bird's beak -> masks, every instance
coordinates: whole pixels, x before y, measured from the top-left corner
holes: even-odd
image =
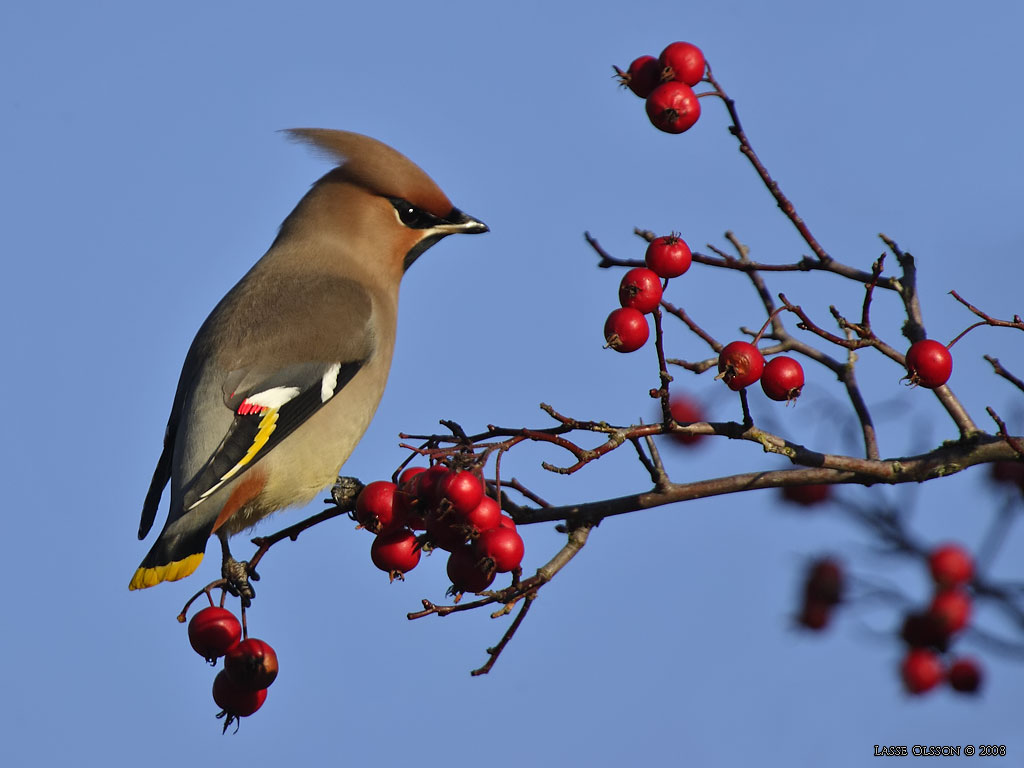
[[[484,233],[489,231],[489,227],[486,224],[456,208],[454,208],[442,224],[436,225],[432,228],[437,232],[447,234],[463,233],[468,234]]]

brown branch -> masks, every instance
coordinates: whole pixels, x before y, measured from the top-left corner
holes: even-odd
[[[1000,362],[997,358],[985,354],[984,358],[992,366],[995,373],[1008,381],[1023,392],[1024,390],[1024,381],[1010,373]]]
[[[538,509],[523,509],[522,520],[525,524],[564,520],[570,522],[594,522],[608,517],[706,497],[793,485],[820,484],[857,484],[861,485],[917,483],[954,474],[974,465],[1017,458],[1014,448],[999,436],[979,435],[971,440],[945,444],[933,451],[913,456],[875,460],[816,453],[751,427],[743,438],[761,442],[766,451],[787,456],[794,463],[807,467],[802,469],[753,472],[682,484],[672,483],[661,490],[638,493],[611,499]]]
[[[712,74],[709,67],[705,77],[713,87],[728,110],[732,123],[729,129],[739,142],[741,152],[750,162],[784,214],[788,218],[821,263],[830,263],[832,259],[811,233],[807,225],[797,212],[794,205],[782,191],[777,182],[772,178],[752,147],[742,127],[734,100],[730,98]]]
[[[1024,322],[1019,315],[1015,314],[1012,321],[999,320],[992,317],[975,306],[962,298],[954,289],[948,292],[959,302],[966,307],[983,321],[983,324],[998,327],[1006,327],[1015,328],[1019,330],[1024,330]],[[955,342],[951,341],[949,347]]]

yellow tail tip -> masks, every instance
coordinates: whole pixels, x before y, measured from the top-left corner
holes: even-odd
[[[187,577],[197,569],[203,558],[204,553],[197,553],[180,560],[164,565],[152,567],[141,567],[136,570],[129,584],[129,590],[135,590],[148,588],[164,581],[175,581]]]

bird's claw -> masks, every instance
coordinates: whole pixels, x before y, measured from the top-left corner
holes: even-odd
[[[243,608],[248,608],[255,596],[255,590],[250,582],[259,580],[259,576],[254,569],[250,569],[248,561],[238,561],[229,556],[224,559],[222,566],[222,575],[226,582],[226,588],[229,593],[239,598]]]

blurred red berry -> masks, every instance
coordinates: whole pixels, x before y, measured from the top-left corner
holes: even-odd
[[[801,625],[810,630],[819,631],[827,627],[831,616],[831,606],[827,603],[816,601],[805,601],[798,617],[798,621]]]
[[[933,648],[944,652],[948,646],[949,638],[943,619],[929,612],[914,612],[906,615],[901,630],[901,637],[908,646],[918,648]]]
[[[625,307],[614,310],[608,317],[604,327],[604,335],[608,346],[619,352],[626,353],[635,351],[643,346],[649,337],[649,327],[646,319],[642,313],[632,308]]]
[[[746,341],[734,341],[724,347],[719,355],[718,367],[719,375],[732,390],[737,391],[755,383],[761,377],[764,367],[764,358],[756,346]]]
[[[947,382],[951,375],[953,364],[951,354],[946,346],[937,341],[929,339],[925,339],[912,344],[906,355],[906,366],[908,373],[907,379],[912,384],[932,389],[942,386]]]
[[[645,253],[645,262],[648,268],[662,278],[668,279],[680,276],[690,269],[692,261],[692,253],[686,242],[677,235],[671,234],[655,238],[648,246]]]
[[[803,506],[813,506],[825,503],[831,496],[831,486],[826,484],[810,484],[808,485],[801,485],[785,486],[781,488],[781,494],[784,500],[793,503]]]
[[[968,593],[962,589],[954,587],[939,591],[934,597],[929,609],[930,613],[942,619],[944,628],[948,634],[955,634],[965,627],[969,622],[972,601]]]
[[[620,306],[633,308],[645,314],[653,312],[658,307],[661,300],[663,291],[660,278],[653,270],[639,267],[628,271],[621,281],[619,291]]]
[[[394,483],[387,481],[373,481],[365,486],[356,499],[355,513],[357,521],[369,531],[376,533],[405,524],[400,514],[405,511],[405,507],[400,503],[396,509],[395,499],[398,486]]]
[[[990,476],[993,481],[997,483],[1015,485],[1024,491],[1024,462],[1018,461],[1005,460],[994,462],[990,465]]]
[[[967,693],[975,693],[979,690],[982,680],[982,671],[980,665],[973,658],[965,657],[953,662],[948,673],[948,679],[952,688],[958,692]]]
[[[476,549],[481,556],[493,560],[496,572],[509,572],[520,566],[524,553],[524,543],[517,531],[509,528],[499,527],[483,532],[477,540]]]
[[[506,528],[513,530],[516,530],[516,525],[512,518],[508,515],[501,513],[499,521],[497,527]]]
[[[705,417],[700,405],[697,401],[683,394],[673,394],[670,399],[669,408],[673,419],[680,424],[706,421]],[[707,436],[700,434],[693,434],[687,435],[674,433],[670,436],[677,442],[683,445],[694,445]]]
[[[907,690],[913,694],[921,694],[935,687],[944,677],[942,664],[938,655],[933,651],[922,648],[913,648],[907,654],[903,661],[901,669],[902,679]]]
[[[804,382],[804,375],[802,367],[798,361],[788,357],[775,357],[766,362],[760,381],[763,390],[769,398],[778,401],[793,401],[800,395]]]
[[[210,606],[197,612],[190,621],[188,628],[188,635],[190,643],[196,652],[210,662],[226,654],[241,639],[242,629],[238,619],[228,610],[220,607]]]
[[[637,58],[631,63],[628,69],[620,78],[621,83],[641,98],[646,99],[654,88],[660,85],[663,67],[659,60],[652,56],[646,55]]]
[[[832,558],[822,558],[811,563],[808,568],[805,580],[804,594],[806,602],[819,602],[828,605],[835,605],[840,602],[843,590],[843,576],[840,564]]]
[[[278,676],[278,662],[275,650],[267,642],[253,638],[247,638],[236,645],[225,655],[224,668],[233,683],[242,689],[254,691],[268,688]]]
[[[933,579],[940,587],[949,587],[969,583],[973,576],[973,561],[970,555],[964,548],[957,544],[950,543],[938,547],[932,551],[929,557],[929,568]]]
[[[452,551],[447,562],[447,574],[452,583],[455,592],[461,592],[478,593],[488,588],[494,581],[496,570],[483,567],[483,559],[474,546],[466,545],[457,548]]]
[[[377,535],[371,547],[371,559],[375,566],[388,573],[393,577],[400,576],[416,567],[420,559],[420,551],[415,534],[407,528],[397,528]]]
[[[687,42],[675,42],[667,46],[661,54],[659,60],[662,67],[671,71],[664,74],[671,79],[684,83],[689,86],[695,86],[704,77],[705,69],[705,60],[702,51],[696,46]]]
[[[235,683],[225,670],[221,670],[215,678],[213,686],[213,697],[215,702],[229,716],[224,728],[236,718],[249,716],[256,712],[264,703],[267,695],[266,689],[248,690]]]
[[[691,87],[682,82],[670,81],[661,84],[651,92],[646,101],[646,112],[652,124],[661,131],[673,134],[678,134],[684,132],[693,126],[700,117],[701,109],[699,101]]]

